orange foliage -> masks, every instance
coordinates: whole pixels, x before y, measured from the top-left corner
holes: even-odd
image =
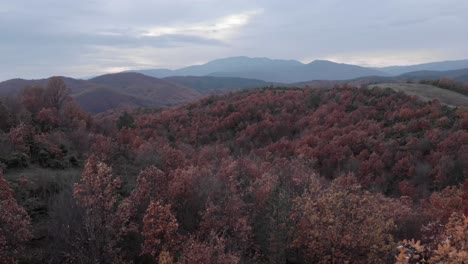
[[[384,256],[389,255],[392,250],[393,240],[391,233],[396,228],[391,216],[394,212],[390,211],[393,202],[379,194],[374,194],[363,190],[354,177],[344,176],[333,181],[329,187],[311,186],[308,191],[296,199],[292,217],[298,222],[291,246],[303,251],[308,262],[321,263],[344,263],[348,262],[371,263],[384,263]]]

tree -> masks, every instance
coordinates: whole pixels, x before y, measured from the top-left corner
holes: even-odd
[[[177,234],[178,224],[176,219],[171,210],[171,205],[164,205],[159,201],[155,202],[151,202],[147,210],[143,220],[143,227],[142,234],[145,238],[143,246],[142,254],[148,254],[154,257],[158,256],[163,252],[174,253],[178,243]]]
[[[2,170],[0,168],[0,262],[5,264],[12,263],[16,263],[16,260],[24,246],[24,243],[28,241],[31,237],[31,225],[29,216],[23,208],[18,205],[14,197],[14,193],[4,178]]]
[[[121,257],[119,253],[118,243],[120,238],[120,227],[114,223],[118,222],[116,211],[118,196],[117,192],[121,185],[120,179],[112,177],[112,169],[92,156],[86,161],[80,182],[74,185],[74,196],[78,205],[85,209],[85,214],[84,221],[86,232],[86,241],[76,241],[81,243],[91,263],[111,263],[118,260]]]
[[[44,100],[46,104],[50,107],[54,107],[58,110],[62,109],[62,107],[66,101],[70,100],[70,90],[66,87],[65,83],[62,78],[58,77],[53,77],[49,79],[47,86],[44,93]]]
[[[12,143],[17,151],[23,152],[29,154],[30,154],[30,147],[32,140],[33,130],[31,126],[24,123],[20,123],[19,125],[14,128],[11,129],[9,133],[10,142]]]
[[[225,240],[214,235],[215,234],[210,234],[209,238],[207,242],[202,242],[192,237],[188,239],[186,243],[184,243],[182,250],[182,255],[178,263],[183,264],[199,263],[214,264],[234,264],[239,263],[240,258],[236,255],[231,253],[226,252],[225,245]]]
[[[123,128],[135,128],[135,122],[133,117],[134,116],[130,115],[126,110],[119,118],[117,122],[117,127],[119,130]]]
[[[290,246],[301,251],[306,261],[312,263],[345,263],[349,262],[364,263],[384,263],[386,256],[391,256],[392,246],[392,237],[391,232],[396,229],[391,215],[391,209],[392,201],[380,195],[370,193],[361,189],[354,177],[344,176],[334,180],[329,187],[324,189],[317,186],[311,186],[309,190],[295,200],[292,217],[297,222],[297,226]]]
[[[12,114],[4,105],[2,101],[0,101],[0,131],[7,132],[9,131],[13,124],[13,121]]]
[[[44,89],[41,87],[35,86],[33,87],[27,87],[22,90],[19,95],[20,101],[23,106],[31,113],[34,115],[35,114],[39,112],[44,106]]]
[[[431,263],[457,264],[458,263],[468,263],[468,219],[465,215],[458,213],[454,213],[450,218],[448,223],[445,227],[445,235],[446,239],[440,243],[437,249],[434,253],[434,255],[431,259]]]

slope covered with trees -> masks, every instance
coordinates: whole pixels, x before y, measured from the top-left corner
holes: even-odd
[[[445,107],[437,101],[425,102],[389,89],[358,89],[345,86],[331,89],[272,88],[243,91],[223,96],[213,96],[175,108],[154,110],[150,109],[97,117],[81,128],[81,144],[71,147],[65,143],[62,148],[77,155],[76,162],[82,177],[72,178],[44,196],[51,201],[45,208],[47,229],[38,255],[23,255],[24,261],[35,263],[47,258],[51,263],[398,263],[415,263],[422,258],[430,262],[459,263],[466,260],[466,241],[468,205],[468,113],[466,109]],[[27,122],[11,124],[3,133],[8,136],[5,140],[17,154],[32,157],[31,147],[39,144],[34,140],[24,141],[23,126],[40,131],[46,137],[60,132],[71,141],[74,132],[61,125],[43,130],[40,122],[35,121],[44,107],[26,98],[35,98],[36,91],[29,96],[22,95],[19,103],[30,117]],[[10,165],[5,168],[5,177],[16,190],[19,204],[24,200],[19,194],[30,183],[15,175],[24,170]],[[54,169],[31,158],[26,158],[24,166],[40,166]],[[27,235],[8,241],[21,241],[29,239]],[[3,151],[5,156],[14,156],[13,152]],[[0,254],[3,246],[0,227]],[[32,216],[33,229],[37,220]],[[8,112],[15,119],[18,115]]]

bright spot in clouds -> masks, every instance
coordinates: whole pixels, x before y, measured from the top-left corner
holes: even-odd
[[[191,24],[184,24],[172,26],[157,26],[149,28],[141,34],[142,36],[159,37],[165,35],[185,35],[211,38],[221,40],[227,40],[249,23],[253,17],[262,13],[262,10],[252,10],[219,18],[214,21],[207,21]]]

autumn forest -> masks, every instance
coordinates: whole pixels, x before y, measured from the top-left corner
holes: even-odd
[[[0,110],[0,263],[347,263],[460,263],[467,260],[468,210],[468,111],[446,106],[435,100],[424,102],[404,93],[378,87],[370,89],[342,85],[327,89],[269,87],[211,96],[181,106],[164,109],[136,109],[128,111],[112,111],[92,116],[84,111],[72,99],[64,82],[56,76],[45,87],[26,87],[17,96],[2,99]]]

